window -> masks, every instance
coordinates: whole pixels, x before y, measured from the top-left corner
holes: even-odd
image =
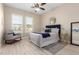
[[[28,32],[32,32],[33,22],[33,18],[31,17],[25,17],[25,19],[23,19],[23,16],[16,14],[12,14],[12,30],[17,33],[23,33],[24,31],[24,33]]]
[[[26,17],[25,20],[25,32],[31,32],[32,30],[33,25],[32,27],[33,23],[32,25],[33,22],[33,18],[31,17]]]
[[[22,29],[23,25],[22,27],[23,23],[23,17],[21,15],[13,14],[12,15],[12,29],[15,33],[16,32],[22,33],[23,27]]]

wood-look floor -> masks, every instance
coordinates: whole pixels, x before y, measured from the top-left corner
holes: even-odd
[[[22,40],[16,43],[9,45],[4,45],[1,47],[0,48],[0,55],[56,55],[54,54],[61,55],[73,55],[71,54],[76,55],[77,54],[78,56],[79,52],[79,47],[71,45],[67,44],[69,45],[65,45],[62,43],[63,44],[59,43],[58,43],[55,45],[50,45],[46,47],[42,48],[37,47],[36,45],[29,41],[29,39],[25,37],[23,37]]]

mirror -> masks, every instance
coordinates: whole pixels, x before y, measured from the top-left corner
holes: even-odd
[[[56,18],[55,17],[51,17],[50,19],[50,23],[51,25],[56,23]]]
[[[71,44],[75,45],[79,45],[79,22],[72,22],[71,25]]]

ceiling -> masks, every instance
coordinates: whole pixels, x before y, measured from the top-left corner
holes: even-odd
[[[32,3],[5,3],[4,5],[11,7],[17,8],[23,10],[35,13],[40,15],[50,11],[53,10],[59,6],[63,4],[61,3],[47,3],[47,4],[43,6],[46,10],[45,11],[41,10],[40,12],[36,12],[33,10],[35,9],[30,7],[34,4]]]

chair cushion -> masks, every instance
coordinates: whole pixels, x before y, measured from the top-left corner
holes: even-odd
[[[11,34],[6,36],[6,40],[13,40],[17,39],[21,37],[20,35],[15,35]]]

